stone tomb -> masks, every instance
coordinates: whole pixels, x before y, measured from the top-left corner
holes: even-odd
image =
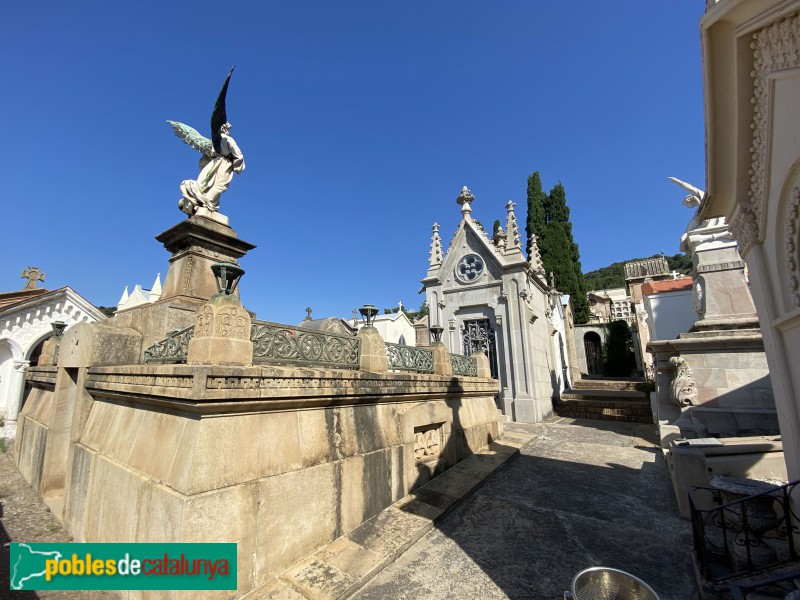
[[[218,344],[223,336],[213,322],[188,351],[189,364],[143,364],[144,349],[178,325],[204,326],[210,304],[189,304],[204,293],[202,285],[175,265],[193,252],[177,243],[161,301],[133,309],[101,326],[75,326],[65,335],[56,365],[31,368],[28,378],[30,390],[20,421],[14,459],[23,475],[51,506],[76,541],[113,542],[236,542],[238,546],[238,594],[244,594],[391,505],[435,475],[497,439],[503,431],[493,398],[499,387],[489,376],[486,357],[478,353],[478,378],[444,374],[450,363],[446,350],[440,349],[432,374],[387,372],[385,347],[375,328],[364,328],[357,337],[361,342],[360,369],[348,370],[298,365],[252,364],[252,355],[240,365],[220,364],[215,355],[196,348],[199,342]],[[231,237],[231,233],[196,216],[180,227],[187,233],[212,228]],[[170,279],[173,272],[189,283],[185,290]],[[147,597],[177,597],[179,592],[147,593]],[[206,597],[229,597],[231,592],[207,592]]]

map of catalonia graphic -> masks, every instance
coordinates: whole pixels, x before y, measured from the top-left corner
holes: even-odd
[[[30,579],[45,578],[45,562],[48,560],[58,560],[62,558],[61,553],[56,551],[46,552],[33,550],[28,544],[21,543],[16,546],[16,558],[11,566],[10,577],[10,586],[11,590],[33,589],[34,583],[27,583]]]

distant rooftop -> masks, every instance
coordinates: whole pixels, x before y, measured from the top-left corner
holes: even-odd
[[[679,279],[655,281],[645,283],[642,287],[642,294],[647,295],[658,293],[667,292],[688,290],[692,289],[693,281],[690,277]]]

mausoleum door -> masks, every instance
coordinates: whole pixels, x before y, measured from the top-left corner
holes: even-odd
[[[585,349],[588,374],[593,375],[598,375],[602,374],[602,356],[601,352],[602,346],[602,341],[598,333],[589,331],[584,337],[584,345]]]
[[[498,379],[498,369],[497,346],[495,333],[488,319],[464,321],[463,338],[464,355],[471,356],[473,347],[472,338],[481,336],[484,340],[484,351],[488,356],[491,375],[494,379]]]

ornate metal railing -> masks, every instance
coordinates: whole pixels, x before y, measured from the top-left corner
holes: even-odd
[[[799,560],[797,543],[800,530],[795,505],[800,499],[800,493],[795,493],[800,480],[754,495],[744,495],[731,486],[727,489],[697,487],[690,489],[689,495],[695,554],[705,577],[710,581],[717,583],[747,574],[754,574]]]
[[[286,364],[298,364],[350,369],[358,369],[360,365],[361,340],[357,337],[339,334],[323,333],[282,324],[253,320],[251,327],[251,340],[254,344],[253,353],[254,362],[259,363]]]
[[[194,325],[184,329],[171,332],[166,338],[156,343],[145,350],[144,355],[144,363],[154,362],[175,363],[186,362],[189,342],[194,334]]]
[[[432,373],[434,368],[433,365],[433,351],[427,349],[390,343],[386,343],[386,352],[388,360],[388,366],[390,370],[412,371],[423,373]]]
[[[455,354],[451,354],[450,357],[453,375],[476,377],[477,375],[477,362],[474,357]]]

